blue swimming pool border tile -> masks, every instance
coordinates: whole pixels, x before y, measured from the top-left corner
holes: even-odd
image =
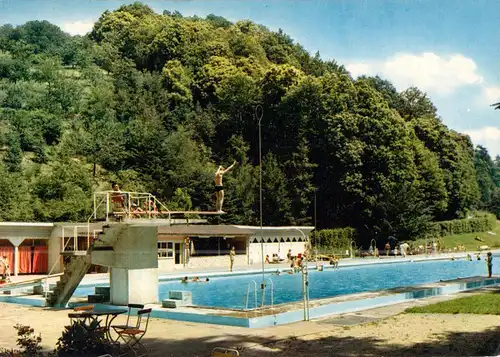
[[[418,289],[410,292],[396,293],[369,298],[325,304],[320,306],[309,308],[309,315],[311,319],[321,318],[336,314],[347,313],[380,307],[407,301],[435,296],[455,294],[461,291],[472,290],[488,286],[500,285],[500,278],[488,278],[476,281],[447,283],[446,285]],[[181,321],[251,328],[260,328],[302,321],[304,317],[303,309],[299,309],[281,313],[252,318],[246,318],[193,311],[183,311],[167,310],[156,306],[152,312],[151,317],[171,319]],[[45,299],[26,296],[0,296],[0,302],[4,302],[41,307],[45,307]],[[119,306],[103,304],[97,304],[95,308],[110,308],[119,309]]]
[[[3,296],[0,296],[0,302],[5,303],[10,303],[24,305],[39,307],[45,307],[46,303],[45,299],[36,298],[32,298],[23,296],[12,296],[7,295]]]

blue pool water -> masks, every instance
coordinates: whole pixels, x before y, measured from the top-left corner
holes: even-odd
[[[347,267],[342,267],[338,270],[328,269],[321,272],[313,270],[309,272],[309,285],[310,299],[326,298],[340,295],[410,286],[453,279],[462,278],[487,274],[486,261],[468,261],[461,259],[456,261],[447,260],[420,262],[412,262],[393,264],[382,264]],[[193,304],[201,306],[222,307],[240,309],[245,309],[248,283],[254,280],[257,284],[257,304],[260,305],[261,296],[259,288],[262,281],[262,275],[248,275],[210,278],[210,282],[190,283],[185,284],[175,281],[160,283],[159,290],[160,300],[168,298],[168,290],[184,290],[191,291],[193,295]],[[302,274],[290,274],[275,275],[265,274],[266,278],[270,277],[274,284],[274,304],[300,301],[302,297]],[[500,274],[500,267],[496,262],[500,260],[500,255],[493,259],[493,274]],[[79,296],[94,293],[88,288],[78,289],[74,295]],[[249,308],[253,308],[255,305],[252,285]],[[270,303],[270,289],[266,289],[266,305]],[[270,286],[268,279],[265,283]]]

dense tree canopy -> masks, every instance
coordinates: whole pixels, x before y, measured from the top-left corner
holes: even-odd
[[[403,240],[425,235],[429,221],[463,217],[469,209],[494,203],[500,176],[484,147],[475,150],[469,138],[444,126],[430,98],[416,87],[399,93],[391,83],[378,77],[364,77],[354,80],[340,64],[311,55],[282,31],[275,32],[247,20],[234,23],[212,14],[203,19],[168,11],[158,14],[144,4],[136,3],[103,14],[87,37],[71,37],[49,22],[32,21],[17,27],[6,25],[0,28],[0,139],[3,145],[1,220],[83,220],[91,213],[91,191],[104,188],[114,179],[126,190],[146,190],[157,195],[168,207],[214,209],[213,179],[217,164],[239,163],[225,181],[227,215],[215,218],[216,223],[253,224],[259,221],[258,189],[259,141],[255,105],[263,106],[262,131],[264,225],[312,224],[314,196],[317,200],[317,222],[320,227],[354,226],[368,241],[375,232],[398,235]]]

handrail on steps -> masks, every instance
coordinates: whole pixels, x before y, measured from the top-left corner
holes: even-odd
[[[255,304],[254,308],[257,308],[257,284],[255,280],[250,280],[248,283],[247,288],[246,305],[245,310],[248,310],[249,298],[250,290],[250,286],[253,281],[254,287],[254,294]]]
[[[77,229],[85,226],[76,225],[72,227],[66,227],[62,226],[62,238],[63,246],[62,251],[64,252],[70,240],[69,239],[64,243],[64,228],[74,228],[74,251],[78,251],[77,238],[78,234]],[[55,268],[60,262],[60,256],[58,260],[57,258],[54,263],[45,278],[45,282],[44,284],[45,288],[44,294],[46,300],[47,298],[49,287],[48,279],[54,275],[52,274]],[[94,216],[94,212],[87,220],[87,246],[90,250],[90,222]],[[101,200],[95,210],[105,201]],[[94,230],[94,239],[95,237],[96,230]]]

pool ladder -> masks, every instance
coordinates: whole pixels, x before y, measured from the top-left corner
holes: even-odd
[[[253,282],[254,290],[254,308],[258,308],[257,299],[257,286],[258,286],[255,280],[251,280],[248,284],[247,286],[246,305],[245,309],[248,310],[249,298],[251,290],[251,286]],[[268,277],[264,281],[270,280],[269,281],[271,285],[271,309],[275,308],[274,307],[274,284],[272,279]],[[262,306],[264,306],[265,300],[262,301]],[[264,284],[264,290],[266,286]],[[264,300],[265,298],[265,293],[264,295]]]
[[[271,309],[273,308],[274,302],[274,284],[271,278],[270,279],[269,277],[265,279],[266,280],[264,281],[269,280],[271,284]],[[263,301],[262,304],[263,307],[265,302],[265,301]],[[265,293],[264,296],[265,298]]]
[[[257,308],[257,283],[254,281],[256,280],[251,280],[248,284],[247,289],[246,304],[246,308],[244,309],[248,310],[249,298],[250,291],[250,287],[253,282],[254,286],[254,297],[255,303],[254,308]]]

